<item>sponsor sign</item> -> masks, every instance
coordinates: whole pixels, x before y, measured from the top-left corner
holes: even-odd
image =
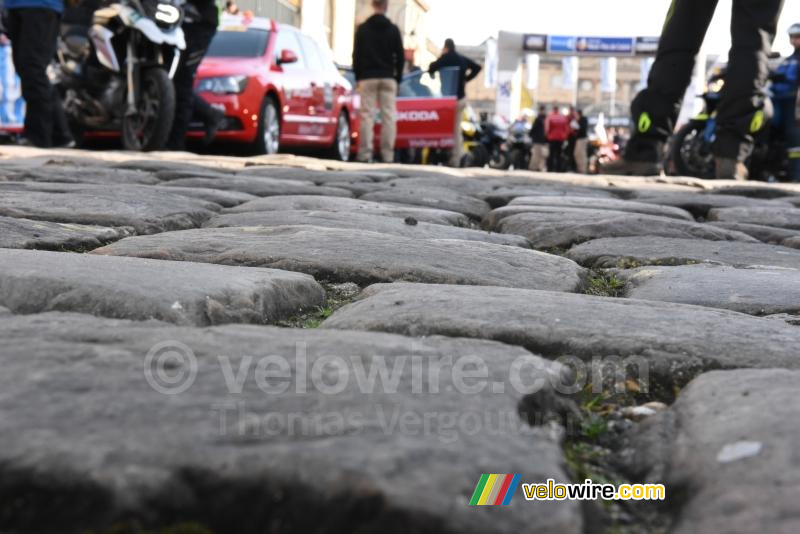
[[[435,110],[413,110],[411,111],[402,111],[398,112],[397,119],[398,122],[437,122],[440,118],[438,112]]]
[[[659,37],[637,37],[635,45],[635,54],[644,56],[645,55],[655,55],[657,51],[659,42]]]
[[[543,34],[525,34],[523,37],[523,50],[531,52],[543,52],[547,50],[547,36]]]
[[[595,37],[550,35],[547,40],[547,51],[554,54],[585,55],[614,56],[628,56],[634,54],[635,43],[635,39],[631,37]]]

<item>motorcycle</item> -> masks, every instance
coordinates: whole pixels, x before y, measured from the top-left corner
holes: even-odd
[[[479,123],[473,115],[462,121],[462,133],[464,137],[464,155],[461,160],[461,167],[483,167],[487,165],[494,169],[505,169],[509,168],[508,139],[508,126],[503,119],[496,117],[489,121],[487,114],[482,114]]]
[[[172,79],[177,69],[181,54],[186,47],[182,25],[183,17],[182,0],[122,0],[117,3],[94,11],[88,37],[82,27],[64,27],[59,44],[54,80],[60,92],[69,125],[76,140],[81,140],[85,132],[93,130],[121,131],[124,149],[137,151],[161,149],[166,142],[174,119],[175,97]]]
[[[709,90],[697,97],[704,100],[704,110],[677,131],[672,138],[667,161],[668,167],[673,174],[710,179],[715,177],[715,163],[712,148],[716,135],[716,117],[715,113],[721,98],[721,91],[724,84],[724,71],[714,75],[709,81]],[[767,121],[767,124],[759,125],[758,132],[754,137],[754,145],[752,153],[746,162],[750,178],[754,180],[782,180],[786,175],[787,164],[784,142],[772,129],[768,119],[758,114],[757,119]],[[769,78],[774,81],[777,77],[773,72]]]
[[[532,139],[530,135],[530,126],[527,120],[523,118],[519,118],[513,122],[509,128],[509,157],[510,165],[517,170],[523,170],[528,169],[531,151],[533,146]]]

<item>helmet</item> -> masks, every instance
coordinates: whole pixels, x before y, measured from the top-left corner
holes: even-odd
[[[800,35],[800,23],[795,23],[789,27],[788,32],[789,35],[792,36]]]

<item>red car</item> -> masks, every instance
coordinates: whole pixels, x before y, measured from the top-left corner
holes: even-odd
[[[309,148],[324,150],[331,157],[346,161],[357,146],[358,132],[355,122],[357,115],[352,86],[339,72],[328,50],[295,28],[261,18],[233,18],[225,16],[198,70],[195,90],[214,107],[225,112],[226,119],[215,140],[250,144],[255,152],[261,154],[276,154],[280,149]],[[202,132],[192,130],[190,137],[203,136]]]
[[[457,101],[457,68],[446,68],[432,77],[422,70],[414,71],[405,75],[399,88],[397,103],[397,137],[396,146],[397,150],[426,148],[435,149],[452,149],[454,140],[453,133]]]
[[[454,141],[453,133],[457,101],[457,68],[446,68],[432,77],[422,70],[413,71],[404,75],[398,91],[397,105],[397,136],[395,146],[398,160],[407,163],[423,163],[449,160],[449,156],[442,153],[452,149]],[[376,122],[374,140],[374,153],[380,153],[380,115],[378,112]],[[355,87],[355,79],[352,71],[344,70],[344,74]]]

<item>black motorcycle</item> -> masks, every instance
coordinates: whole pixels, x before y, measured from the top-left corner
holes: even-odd
[[[465,153],[461,161],[461,167],[483,167],[487,165],[494,169],[505,169],[509,168],[508,137],[508,125],[501,119],[497,117],[489,120],[487,113],[482,113],[480,122],[475,121],[473,117],[467,124],[462,123],[462,129],[465,145]]]
[[[70,128],[79,142],[87,131],[121,131],[124,149],[130,150],[158,150],[166,143],[174,117],[175,97],[172,79],[177,69],[181,53],[187,47],[181,26],[183,18],[182,0],[123,0],[95,11],[87,34],[85,26],[64,26],[58,50],[55,80],[60,91]]]
[[[676,132],[671,140],[668,158],[668,167],[673,174],[709,179],[715,177],[715,163],[712,148],[716,135],[716,117],[715,113],[721,98],[721,90],[724,85],[724,71],[710,77],[708,91],[700,96],[704,102],[704,110]],[[785,142],[780,135],[773,131],[768,119],[759,113],[753,121],[761,120],[765,122],[753,126],[759,131],[754,137],[753,152],[746,162],[750,179],[755,180],[781,180],[786,176],[787,166]],[[773,73],[769,76],[772,81],[778,80],[779,75]]]
[[[530,135],[530,125],[525,119],[518,119],[513,122],[509,128],[509,163],[515,170],[523,170],[528,169],[531,151],[533,146],[532,139]]]

